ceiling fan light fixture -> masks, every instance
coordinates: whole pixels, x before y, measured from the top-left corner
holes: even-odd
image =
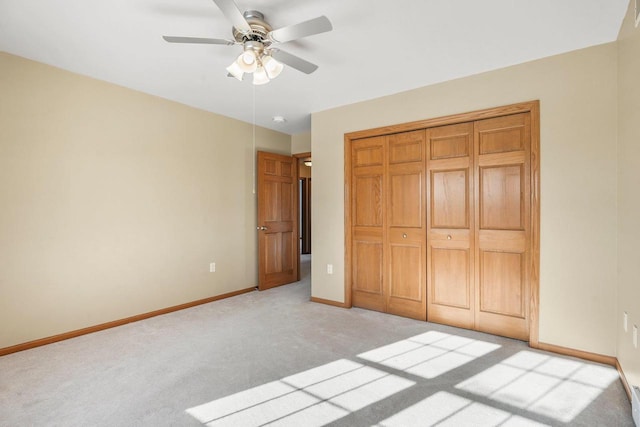
[[[284,69],[284,65],[276,60],[272,57],[268,55],[264,55],[261,61],[264,68],[269,78],[272,79],[276,78]]]
[[[246,51],[239,55],[235,62],[242,71],[246,73],[251,73],[255,71],[257,67],[257,63],[254,52]],[[250,62],[248,61],[251,56],[254,59]]]
[[[230,66],[225,69],[235,78],[240,81],[244,80],[243,79],[244,72],[240,66],[238,65],[237,61],[234,61]]]
[[[253,74],[253,84],[256,85],[262,85],[268,83],[270,80],[264,68],[265,67],[260,66],[258,67],[257,67]]]
[[[255,63],[256,59],[256,57],[255,53],[251,50],[247,50],[241,55],[241,59],[244,64],[248,66],[250,66]]]

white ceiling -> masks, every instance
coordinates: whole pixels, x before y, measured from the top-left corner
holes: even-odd
[[[331,20],[335,30],[278,46],[320,66],[311,76],[288,68],[275,80],[262,87],[226,77],[225,69],[242,50],[239,46],[168,44],[160,36],[171,35],[231,39],[231,26],[212,0],[0,0],[0,50],[251,123],[253,92],[255,87],[256,124],[291,134],[310,130],[310,113],[374,98],[615,40],[629,0],[276,0],[235,0],[241,10],[260,10],[274,29],[324,15]],[[276,114],[286,117],[287,123],[278,124],[271,121]]]

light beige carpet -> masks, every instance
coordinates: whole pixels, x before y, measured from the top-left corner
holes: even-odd
[[[237,426],[278,425],[305,426],[540,426],[632,426],[629,403],[614,368],[531,349],[519,341],[357,309],[346,310],[309,302],[309,258],[303,264],[304,281],[263,292],[251,293],[0,358],[0,426]]]

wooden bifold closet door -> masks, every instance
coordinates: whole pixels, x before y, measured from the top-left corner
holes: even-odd
[[[476,190],[475,219],[477,226],[475,238],[475,257],[477,267],[475,273],[476,308],[475,313],[475,329],[496,334],[527,340],[529,336],[529,311],[531,247],[531,189],[530,168],[531,132],[529,114],[518,114],[475,122],[475,156],[477,165],[475,172]]]
[[[473,328],[475,300],[474,283],[474,259],[475,255],[473,177],[474,167],[473,144],[473,123],[465,123],[428,129],[426,133],[427,171],[429,181],[428,194],[429,207],[427,211],[427,264],[428,320],[466,328]]]
[[[465,122],[350,140],[350,274],[352,303],[356,306],[525,340],[529,339],[532,260],[531,111]]]
[[[355,306],[426,320],[426,290],[424,286],[426,262],[424,151],[424,130],[387,136],[368,138],[354,141],[352,145],[352,211],[354,215],[352,222],[353,231],[352,244],[352,297]]]

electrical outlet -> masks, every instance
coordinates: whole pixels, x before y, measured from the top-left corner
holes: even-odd
[[[331,264],[327,264],[327,274],[333,274],[333,265]]]
[[[623,314],[623,328],[626,333],[628,330],[628,313],[625,311]]]
[[[216,271],[216,264],[217,263],[214,262],[210,263],[210,272],[212,272],[212,273]]]
[[[633,327],[633,344],[636,349],[638,346],[638,328],[635,324]]]

